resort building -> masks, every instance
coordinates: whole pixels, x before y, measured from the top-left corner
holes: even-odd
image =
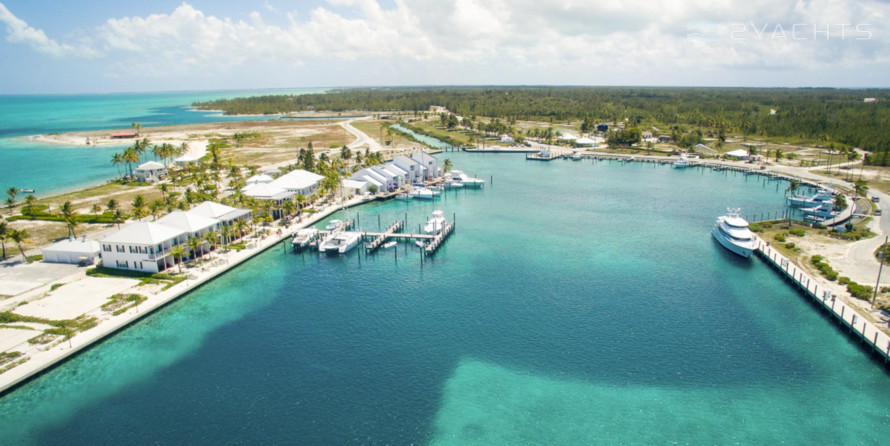
[[[428,180],[440,177],[443,173],[441,169],[437,158],[422,151],[420,151],[412,154],[411,158],[421,164],[425,169],[425,180]]]
[[[574,140],[574,145],[577,147],[596,147],[598,144],[596,140],[589,138],[585,137],[581,137]]]
[[[412,183],[422,182],[425,177],[425,167],[417,161],[405,156],[397,156],[390,162],[408,173],[407,182]]]
[[[153,161],[149,161],[138,166],[134,171],[134,176],[141,182],[155,182],[162,178],[166,173],[166,168],[163,164]]]
[[[515,139],[512,137],[506,134],[502,134],[499,139],[498,142],[506,144],[511,144],[515,143]]]
[[[205,201],[186,212],[191,214],[214,219],[225,225],[231,226],[237,221],[250,219],[251,211],[246,209],[236,208],[209,201]]]
[[[748,151],[741,149],[736,150],[725,153],[725,157],[732,158],[738,160],[747,160],[749,156],[749,155]]]
[[[203,237],[207,232],[219,230],[221,224],[219,220],[198,215],[189,212],[181,211],[175,211],[157,220],[156,223],[168,226],[177,229],[182,230],[188,238],[194,237],[199,238]]]
[[[70,238],[53,244],[42,249],[43,261],[50,263],[87,264],[94,264],[100,257],[101,246],[99,242],[92,240],[87,240],[84,236],[82,239]]]
[[[135,222],[124,227],[120,230],[100,240],[103,266],[111,268],[134,270],[152,273],[160,272],[174,264],[174,260],[170,252],[172,247],[184,241],[186,232],[182,230],[161,224],[149,222]]]
[[[385,168],[398,176],[400,185],[410,184],[412,180],[413,176],[405,169],[400,168],[399,166],[394,163],[390,161],[383,165]]]
[[[371,171],[375,172],[380,176],[384,178],[384,183],[386,186],[387,190],[392,190],[402,186],[404,184],[403,180],[400,185],[400,177],[396,174],[389,170],[385,167],[381,165],[377,165],[369,168]]]
[[[369,183],[365,181],[354,180],[350,179],[344,179],[341,181],[342,187],[342,191],[343,195],[348,197],[351,196],[361,195],[369,191]]]
[[[263,184],[273,182],[274,178],[267,174],[263,173],[259,174],[253,176],[245,180],[246,185],[259,184]]]
[[[299,169],[287,173],[268,183],[269,185],[283,189],[296,195],[299,194],[308,197],[316,193],[319,186],[324,177],[314,173]]]
[[[279,204],[286,200],[293,198],[296,194],[283,188],[275,186],[271,183],[259,183],[246,186],[240,189],[243,195],[255,198],[259,200],[269,200],[277,202]]]

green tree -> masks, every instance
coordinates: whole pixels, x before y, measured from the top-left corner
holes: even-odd
[[[869,190],[869,187],[866,181],[860,179],[855,181],[854,185],[855,191],[856,194],[862,196],[866,196]]]
[[[2,246],[2,258],[6,260],[5,242],[8,238],[10,234],[11,230],[6,221],[0,220],[0,246]]]
[[[69,236],[77,237],[75,230],[78,224],[77,213],[74,209],[72,203],[69,201],[65,201],[60,208],[60,216],[65,223],[68,230]]]
[[[15,206],[15,199],[16,195],[21,191],[18,188],[14,187],[10,187],[6,190],[6,194],[9,196],[6,201],[7,204],[10,209]]]
[[[136,196],[131,204],[132,205],[134,217],[137,219],[144,217],[146,215],[145,202],[144,196],[140,194]]]
[[[843,194],[838,194],[835,199],[835,203],[834,201],[835,206],[841,210],[845,210],[847,208],[848,204],[846,198]]]
[[[33,207],[36,203],[37,202],[37,198],[33,195],[29,195],[24,199],[25,206],[23,210],[23,214],[25,211],[28,215],[32,214]]]
[[[178,259],[178,265],[179,273],[182,274],[182,258],[184,254],[184,250],[181,245],[176,245],[171,248],[170,253],[174,258],[174,259]]]
[[[28,238],[29,234],[25,228],[18,230],[13,229],[9,231],[8,238],[16,244],[20,251],[23,257],[23,261],[27,262],[27,257],[24,252],[22,247],[22,243],[29,243],[30,241]]]
[[[443,169],[445,173],[450,172],[453,168],[453,164],[451,160],[446,158],[443,162]]]

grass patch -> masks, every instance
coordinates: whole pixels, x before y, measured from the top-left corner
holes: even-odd
[[[50,291],[53,291],[64,285],[64,283],[56,283],[51,286]]]
[[[43,255],[41,254],[36,254],[38,255],[34,255],[26,257],[26,260],[29,262],[42,261],[43,259]]]
[[[141,295],[133,293],[134,294],[116,294],[110,297],[108,302],[102,305],[102,311],[112,312],[113,315],[119,315],[145,301],[147,298]]]
[[[830,281],[834,281],[838,279],[838,275],[837,271],[833,270],[827,262],[825,262],[823,257],[819,255],[814,255],[811,259],[811,264],[816,267],[823,276]]]
[[[799,237],[804,237],[806,233],[805,229],[799,228],[790,228],[788,232],[792,235]]]
[[[26,356],[24,358],[21,352],[14,351],[10,352],[0,352],[0,374],[1,374],[15,367],[28,361],[31,358]]]

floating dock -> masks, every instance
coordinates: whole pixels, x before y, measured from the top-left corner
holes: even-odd
[[[422,253],[428,256],[433,256],[455,230],[455,222],[446,223],[442,231],[437,234],[405,233],[398,232],[404,229],[406,223],[402,220],[397,220],[390,225],[384,232],[369,232],[359,231],[359,233],[364,245],[365,254],[369,254],[374,252],[381,248],[386,242],[393,239],[406,241],[413,240],[421,240],[425,241],[422,248]],[[319,244],[328,237],[338,232],[343,231],[348,229],[339,228],[331,231],[319,230],[313,241],[306,246],[306,249],[317,249]],[[296,246],[293,246],[294,251],[297,252]]]
[[[855,309],[847,305],[833,295],[829,289],[820,285],[817,281],[808,275],[798,266],[777,251],[773,249],[765,242],[759,238],[759,247],[755,252],[763,259],[781,273],[795,285],[818,306],[829,314],[838,323],[849,330],[850,335],[858,339],[864,347],[883,359],[886,365],[890,360],[890,338],[874,324],[867,319]]]

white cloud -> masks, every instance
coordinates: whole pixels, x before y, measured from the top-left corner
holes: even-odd
[[[183,3],[170,13],[109,19],[92,33],[92,47],[59,43],[14,16],[0,3],[0,20],[6,24],[9,41],[26,44],[43,53],[54,55],[109,55],[127,75],[163,76],[233,71],[256,63],[290,67],[339,64],[339,71],[356,71],[353,83],[390,83],[385,79],[365,79],[361,69],[380,64],[390,65],[375,72],[412,69],[424,74],[447,71],[466,76],[457,82],[474,83],[473,74],[510,67],[516,73],[528,73],[529,83],[546,70],[558,70],[569,82],[588,83],[590,69],[638,75],[648,69],[652,85],[666,81],[658,75],[661,70],[750,70],[807,71],[887,64],[890,44],[887,22],[890,4],[879,0],[686,0],[648,0],[632,2],[573,0],[394,0],[395,7],[384,10],[376,0],[327,0],[327,4],[308,11],[281,11],[266,0],[261,7],[272,13],[268,22],[258,10],[241,19],[215,16]],[[685,24],[700,19],[718,24],[718,38],[710,42],[688,41]],[[840,36],[844,24],[863,24],[870,34],[869,41]],[[831,29],[821,38],[796,39],[790,29]],[[774,32],[777,25],[786,31],[784,38]],[[497,74],[489,71],[480,81]]]
[[[95,57],[100,54],[89,47],[78,45],[61,44],[54,40],[47,37],[44,31],[30,27],[26,22],[18,18],[7,9],[4,4],[0,3],[0,22],[5,24],[7,36],[6,40],[12,43],[26,44],[35,50],[42,53],[57,57],[67,56],[69,55],[87,57]]]

